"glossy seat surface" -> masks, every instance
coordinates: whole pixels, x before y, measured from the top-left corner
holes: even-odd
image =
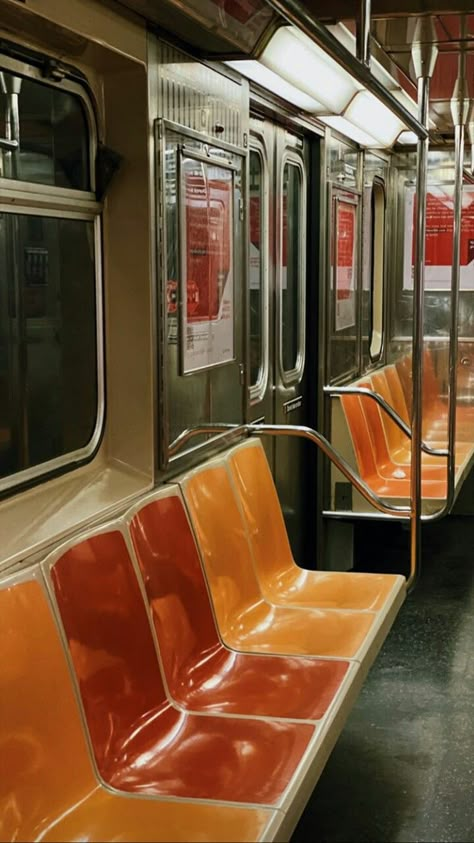
[[[316,608],[273,606],[263,598],[254,566],[243,517],[234,492],[229,473],[224,462],[216,462],[191,473],[181,481],[183,490],[201,551],[221,635],[229,646],[239,650],[255,652],[331,656],[343,658],[354,658],[365,643],[377,616],[371,612]]]
[[[42,586],[36,579],[0,585],[0,636],[2,644],[2,659],[0,665],[0,840],[5,841],[26,841],[40,839],[52,841],[76,840],[99,841],[231,841],[259,839],[273,813],[261,809],[155,800],[131,799],[109,793],[99,786],[93,771],[65,657],[57,629]]]
[[[106,782],[120,790],[186,797],[273,804],[282,797],[315,731],[310,724],[192,714],[178,708],[169,701],[164,687],[145,604],[123,535],[118,529],[93,535],[67,550],[55,563],[51,575],[79,685],[99,771]]]
[[[258,578],[265,596],[274,603],[332,608],[381,610],[386,604],[395,588],[401,586],[403,578],[392,575],[339,572],[310,571],[299,568],[294,562],[276,489],[262,444],[257,438],[253,438],[233,448],[227,458],[232,477],[240,498],[253,552]]]
[[[171,696],[184,707],[195,710],[296,718],[319,719],[325,715],[339,688],[349,666],[347,661],[249,655],[232,651],[223,645],[218,635],[196,546],[178,488],[172,485],[166,494],[160,493],[156,499],[140,508],[131,521],[130,530],[144,581],[161,650],[164,671]]]
[[[411,441],[403,432],[389,417],[385,412],[379,410],[384,434],[391,460],[396,464],[409,465],[411,461]],[[446,474],[447,466],[447,459],[422,452],[423,477],[434,477],[436,473],[440,478]],[[388,379],[386,369],[372,373],[370,380],[373,390],[379,394],[395,409],[395,405]],[[456,448],[456,465],[461,465],[469,453],[470,446],[465,443],[459,443]]]
[[[388,460],[384,451],[386,444],[380,434],[380,419],[377,408],[372,400],[367,398],[363,409],[360,395],[343,395],[340,400],[345,414],[353,445],[360,475],[370,488],[381,498],[410,498],[410,466],[399,466]],[[429,499],[441,499],[446,497],[446,478],[434,480],[426,479],[422,481],[423,497]],[[380,462],[376,461],[378,455]]]

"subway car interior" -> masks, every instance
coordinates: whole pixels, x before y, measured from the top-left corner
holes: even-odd
[[[474,9],[464,0],[332,0],[0,0],[0,841],[196,841],[322,841],[474,841],[474,576]]]

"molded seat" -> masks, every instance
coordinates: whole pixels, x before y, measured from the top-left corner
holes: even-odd
[[[400,428],[392,421],[386,413],[378,409],[391,460],[397,465],[409,465],[411,461],[411,443]],[[439,457],[430,454],[422,453],[422,460],[423,476],[433,478],[437,475],[441,478],[446,475],[447,467],[447,458]],[[385,368],[373,373],[369,379],[372,389],[379,394],[395,409],[394,403]],[[470,451],[470,446],[466,443],[458,443],[456,449],[456,466],[461,466],[468,456]],[[365,397],[364,401],[371,400]],[[440,443],[441,448],[444,443]]]
[[[106,782],[117,789],[131,792],[265,804],[281,803],[294,774],[315,734],[315,728],[310,724],[204,714],[191,714],[179,708],[169,699],[164,687],[145,604],[123,534],[109,525],[107,531],[92,535],[53,558],[52,579],[78,681],[99,772]]]
[[[221,635],[227,645],[241,651],[356,658],[368,663],[380,645],[381,625],[376,613],[370,612],[315,608],[273,606],[264,599],[256,575],[243,517],[224,461],[217,460],[187,474],[180,482],[201,551]]]
[[[257,574],[263,593],[268,600],[278,604],[379,611],[397,609],[404,592],[404,578],[396,575],[311,571],[300,568],[294,562],[276,489],[264,450],[259,439],[251,438],[233,448],[227,455],[228,466],[239,495],[256,565]]]
[[[439,389],[430,350],[425,348],[423,368],[423,438],[428,442],[437,442],[446,448],[448,436],[448,422],[449,404],[439,395]],[[470,406],[456,406],[456,438],[458,442],[473,443],[474,407]],[[412,399],[412,359],[410,353],[396,361],[395,365],[402,387],[408,412],[410,412]]]
[[[178,487],[171,486],[131,511],[131,535],[144,581],[162,656],[163,666],[170,694],[183,707],[194,710],[311,719],[319,720],[325,716],[341,688],[341,684],[348,673],[349,663],[344,661],[253,655],[231,651],[223,645],[218,635],[196,546]],[[356,667],[352,664],[350,676]]]
[[[268,824],[280,816],[276,812],[247,807],[179,802],[161,799],[132,799],[110,793],[99,785],[93,771],[65,657],[57,629],[42,586],[35,575],[8,578],[0,587],[0,639],[2,643],[2,659],[0,665],[0,839],[4,841],[29,841],[39,839],[50,841],[78,840],[97,841],[231,841],[267,839]]]

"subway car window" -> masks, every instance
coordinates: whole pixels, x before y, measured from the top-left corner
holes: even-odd
[[[93,222],[4,213],[0,218],[0,298],[1,302],[0,337],[0,477],[5,477],[80,449],[89,443],[94,429],[97,410],[97,394],[95,308],[95,263]]]
[[[0,489],[5,490],[40,477],[44,473],[72,464],[91,455],[99,434],[98,423],[102,402],[101,371],[99,365],[97,279],[98,275],[97,228],[100,206],[90,200],[91,177],[89,156],[90,134],[82,100],[68,89],[67,81],[61,89],[5,71],[0,73],[1,120],[0,174],[9,180],[0,209]],[[35,184],[34,207],[30,207],[23,188],[18,194],[16,180]],[[76,192],[70,200],[61,193],[62,211],[56,210],[57,188],[74,188]]]
[[[263,345],[264,329],[264,260],[262,230],[263,198],[263,163],[260,153],[256,150],[251,150],[249,163],[250,169],[250,207],[249,282],[250,328],[250,385],[255,387],[261,378],[264,366],[264,349]]]
[[[383,344],[384,281],[385,267],[385,216],[386,202],[384,185],[376,180],[373,185],[371,202],[372,212],[372,272],[371,295],[371,327],[369,352],[372,362],[376,362],[381,356]]]
[[[0,177],[71,189],[90,190],[89,135],[85,110],[80,98],[74,94],[4,71],[0,71],[0,136],[12,141],[17,147],[0,161]]]
[[[281,280],[281,346],[283,371],[288,373],[296,369],[298,358],[300,322],[300,297],[302,293],[302,274],[300,241],[301,231],[302,187],[300,167],[288,161],[283,170],[282,233]]]

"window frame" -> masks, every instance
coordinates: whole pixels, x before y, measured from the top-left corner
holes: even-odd
[[[374,365],[380,362],[384,352],[385,340],[385,303],[386,281],[386,231],[387,197],[385,183],[379,176],[375,176],[372,183],[371,190],[371,260],[370,293],[369,326],[368,348],[370,363]],[[380,243],[382,250],[380,265],[381,271],[381,277],[379,281],[380,308],[380,340],[377,353],[372,354],[372,345],[374,337],[375,290],[376,274],[376,207],[377,198],[376,191],[381,193],[382,199],[383,217]]]
[[[278,286],[278,363],[282,382],[285,387],[291,386],[301,381],[304,373],[306,354],[306,256],[307,248],[306,244],[307,232],[307,181],[305,168],[302,159],[294,152],[286,148],[282,156],[279,185],[279,198],[280,202],[279,221],[279,241],[280,245],[277,270]],[[299,172],[301,196],[300,195],[299,232],[298,242],[299,246],[298,301],[297,306],[298,323],[297,338],[297,352],[295,365],[292,369],[286,370],[283,364],[283,328],[282,265],[283,247],[283,189],[285,168],[288,164],[295,167]]]
[[[91,460],[99,447],[103,432],[105,416],[104,322],[102,236],[102,205],[95,197],[95,164],[98,145],[98,130],[93,103],[85,86],[65,76],[61,81],[45,79],[40,70],[31,64],[0,54],[0,69],[78,96],[81,100],[86,118],[89,143],[90,190],[86,191],[0,177],[0,213],[5,214],[67,219],[93,223],[94,237],[95,284],[95,330],[97,354],[95,373],[97,385],[97,398],[95,424],[90,439],[83,447],[0,478],[0,496],[4,495],[23,487],[27,487]]]
[[[258,403],[264,398],[268,384],[269,372],[269,240],[269,183],[268,160],[265,145],[261,139],[252,134],[249,150],[249,169],[251,153],[257,154],[261,165],[261,196],[260,219],[261,247],[261,291],[262,303],[261,324],[262,352],[258,375],[255,382],[249,384],[249,399],[251,405]],[[249,283],[247,307],[250,311],[250,264],[248,270]],[[248,225],[249,258],[250,260],[250,212],[249,210]],[[250,354],[250,329],[248,339],[248,346]],[[247,321],[250,327],[250,314]],[[249,364],[249,379],[250,377],[250,362]]]

